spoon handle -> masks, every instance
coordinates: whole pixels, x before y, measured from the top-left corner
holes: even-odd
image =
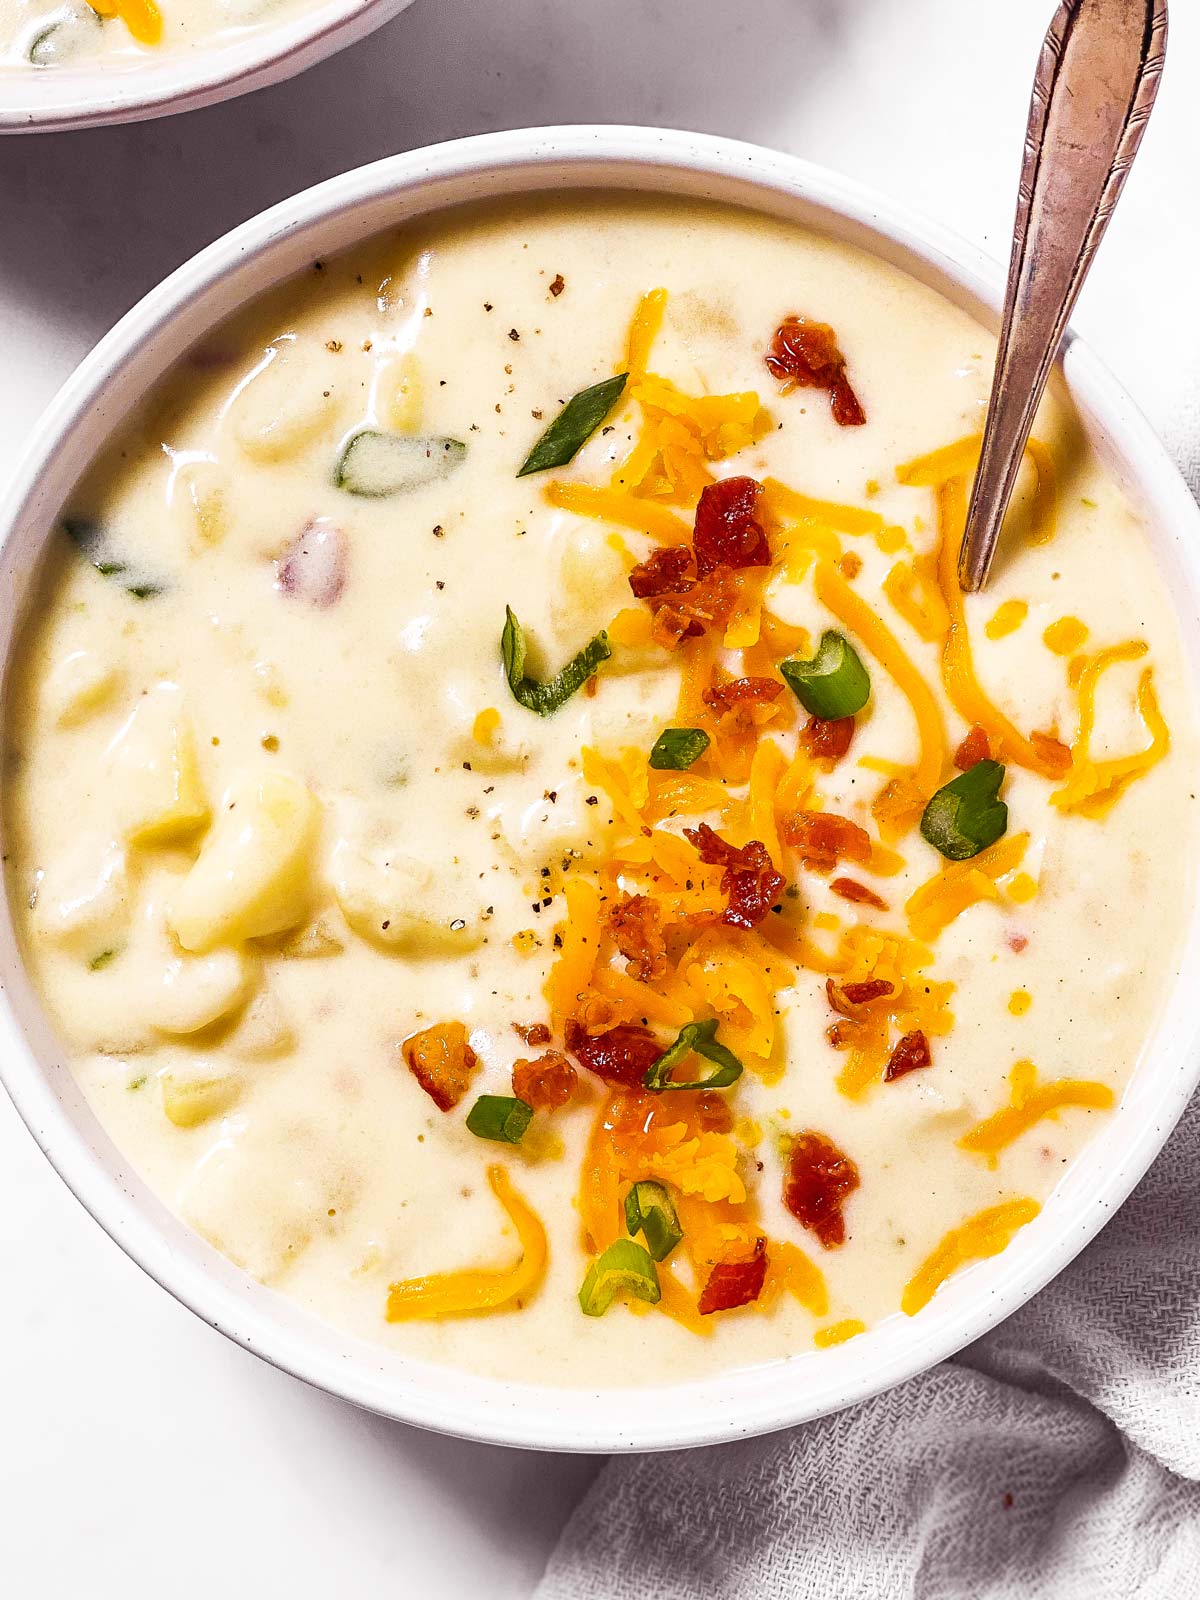
[[[1002,327],[981,451],[959,561],[959,579],[964,592],[983,587],[1038,405],[1072,309],[1133,162],[1158,89],[1166,47],[1167,0],[1062,0],[1042,47],[1031,100]]]

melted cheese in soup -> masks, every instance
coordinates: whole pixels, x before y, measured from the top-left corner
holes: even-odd
[[[312,270],[204,341],[99,459],[64,514],[18,649],[7,696],[9,880],[30,967],[95,1114],[153,1189],[233,1262],[319,1315],[398,1350],[488,1373],[569,1384],[650,1381],[782,1357],[921,1310],[949,1274],[1001,1249],[1030,1221],[1129,1081],[1174,974],[1192,876],[1195,727],[1177,622],[1144,534],[1059,396],[1046,401],[989,592],[962,600],[952,574],[994,345],[967,315],[892,267],[844,245],[747,213],[627,198],[573,196],[437,215]]]

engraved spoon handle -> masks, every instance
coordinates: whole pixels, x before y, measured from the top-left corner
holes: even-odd
[[[1031,100],[1002,326],[979,463],[959,559],[959,579],[964,592],[983,588],[1035,414],[1072,309],[1130,169],[1155,99],[1166,51],[1167,0],[1062,0],[1042,47]]]

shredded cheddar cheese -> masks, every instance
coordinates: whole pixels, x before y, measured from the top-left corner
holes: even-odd
[[[664,506],[636,497],[624,490],[610,487],[552,482],[546,486],[545,495],[551,505],[574,514],[616,524],[644,534],[666,544],[683,544],[689,541],[692,531],[683,519]]]
[[[893,679],[910,704],[916,721],[920,745],[920,755],[912,773],[914,785],[928,798],[938,787],[948,759],[948,750],[944,723],[939,706],[924,679],[885,624],[850,587],[831,562],[821,561],[816,568],[814,585],[818,598],[860,639]]]
[[[913,937],[924,940],[933,940],[966,909],[980,901],[999,899],[997,880],[1016,869],[1023,858],[1029,842],[1029,834],[1023,832],[1004,837],[972,859],[947,865],[914,892],[906,903],[905,909]]]
[[[938,563],[939,585],[951,619],[942,655],[943,682],[950,700],[969,725],[982,726],[1002,760],[1012,762],[1046,777],[1061,777],[1070,766],[1070,752],[1056,739],[1047,735],[1024,736],[987,696],[976,677],[957,565],[966,519],[966,487],[964,478],[956,477],[943,482],[938,489],[940,536]]]
[[[1135,641],[1103,650],[1082,665],[1078,679],[1079,729],[1073,752],[1073,765],[1066,784],[1050,796],[1052,804],[1062,810],[1096,818],[1105,816],[1128,786],[1151,769],[1166,755],[1170,744],[1169,731],[1159,709],[1151,668],[1144,669],[1137,689],[1137,708],[1151,740],[1144,750],[1122,758],[1092,759],[1091,744],[1095,723],[1095,695],[1100,676],[1117,662],[1139,660],[1149,649],[1143,641]]]
[[[92,9],[102,17],[119,16],[128,29],[132,37],[140,43],[151,45],[159,43],[163,32],[163,17],[154,0],[89,0]]]
[[[767,1275],[758,1304],[768,1310],[781,1293],[787,1292],[815,1317],[822,1317],[828,1313],[828,1292],[824,1276],[818,1266],[801,1250],[791,1242],[774,1240],[769,1244]]]
[[[959,1148],[987,1157],[990,1167],[997,1167],[999,1153],[1044,1118],[1054,1118],[1059,1110],[1070,1107],[1110,1110],[1114,1102],[1113,1091],[1107,1086],[1093,1081],[1067,1078],[1039,1083],[1036,1067],[1030,1060],[1016,1062],[1009,1077],[1010,1103],[976,1125],[958,1140]]]
[[[1013,599],[1001,603],[985,625],[984,632],[989,639],[996,640],[1009,635],[1017,630],[1024,621],[1028,613],[1028,605],[1025,601]]]
[[[1070,656],[1079,650],[1087,638],[1089,630],[1077,617],[1069,616],[1060,619],[1047,626],[1043,632],[1043,642],[1052,653],[1062,656]]]
[[[1035,1218],[1041,1210],[1039,1203],[1027,1197],[1004,1202],[980,1211],[958,1227],[949,1231],[908,1282],[902,1295],[901,1308],[906,1315],[913,1316],[927,1304],[944,1281],[960,1266],[999,1254],[1006,1248],[1017,1231]]]
[[[548,1255],[546,1234],[542,1223],[513,1186],[506,1168],[498,1163],[487,1168],[487,1181],[515,1227],[522,1255],[512,1266],[501,1269],[470,1269],[394,1282],[389,1289],[386,1313],[388,1322],[437,1319],[495,1311],[524,1301],[537,1290],[544,1274]]]
[[[858,1319],[845,1319],[816,1330],[813,1337],[815,1345],[819,1348],[828,1348],[848,1341],[866,1331],[866,1324]]]

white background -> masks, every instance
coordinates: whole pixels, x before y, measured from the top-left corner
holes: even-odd
[[[700,129],[770,144],[854,174],[1005,256],[1030,80],[1052,0],[423,0],[363,44],[282,87],[182,118],[92,133],[0,139],[0,473],[17,457],[34,417],[75,362],[142,292],[217,234],[301,187],[396,150],[490,129],[569,121],[638,122]],[[596,1469],[596,1461],[510,1452],[449,1441],[366,1416],[271,1370],[194,1319],[134,1268],[76,1205],[0,1097],[0,1590],[18,1600],[189,1600],[221,1595],[301,1600],[528,1596],[565,1517]],[[1076,319],[1182,456],[1196,456],[1184,397],[1194,388],[1200,332],[1200,7],[1176,0],[1166,82],[1142,154]]]

